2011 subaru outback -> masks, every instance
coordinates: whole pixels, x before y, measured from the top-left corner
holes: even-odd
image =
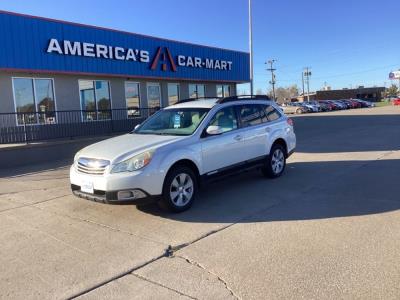
[[[296,139],[292,120],[283,114],[275,103],[258,96],[235,97],[217,99],[209,99],[185,100],[161,110],[136,127],[131,133],[113,138],[89,146],[76,153],[70,172],[70,180],[73,193],[79,197],[108,203],[154,199],[163,207],[174,212],[180,212],[190,208],[197,195],[200,183],[221,176],[251,168],[260,168],[265,176],[273,178],[281,176],[284,171],[287,157],[293,153],[296,145]]]

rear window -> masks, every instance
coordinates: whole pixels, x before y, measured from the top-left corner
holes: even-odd
[[[249,126],[257,125],[263,123],[262,117],[263,115],[261,107],[261,105],[251,104],[249,105],[245,105],[240,108],[240,115],[242,123],[244,127]]]
[[[265,114],[268,121],[274,121],[280,118],[281,116],[280,112],[271,105],[267,106],[265,106]]]

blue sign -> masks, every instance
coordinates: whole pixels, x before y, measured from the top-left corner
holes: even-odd
[[[108,75],[112,76],[211,81],[242,82],[249,81],[249,53],[186,43],[96,27],[0,11],[0,69],[7,70],[19,70],[37,72]]]

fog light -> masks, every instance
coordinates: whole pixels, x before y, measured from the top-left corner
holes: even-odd
[[[118,193],[118,200],[121,200],[134,199],[134,195],[132,191],[121,191],[119,192]]]
[[[144,198],[146,197],[146,194],[140,190],[133,190],[129,191],[119,191],[118,194],[118,200],[131,200],[135,199]]]

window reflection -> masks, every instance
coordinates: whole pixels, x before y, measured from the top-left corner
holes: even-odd
[[[179,84],[169,83],[168,86],[168,101],[169,105],[172,105],[178,102],[179,98]]]
[[[109,89],[109,85],[108,81],[101,81],[83,80],[79,80],[79,87],[80,93],[83,118],[85,121],[99,120],[111,119],[111,106]]]
[[[189,98],[193,99],[196,98],[201,98],[205,97],[205,86],[202,84],[189,84]]]
[[[230,95],[230,86],[228,85],[217,85],[217,97],[229,97]]]
[[[55,103],[54,96],[53,79],[27,78],[13,78],[13,84],[15,101],[17,116],[17,121],[18,125],[27,124],[52,124],[56,123]]]
[[[125,84],[125,88],[126,106],[128,110],[128,118],[136,117],[141,115],[140,108],[140,101],[139,90],[140,88],[139,83],[131,82],[126,82]]]
[[[151,108],[159,109],[161,107],[161,103],[160,86],[155,84],[149,84],[147,88],[148,103],[148,107]]]

